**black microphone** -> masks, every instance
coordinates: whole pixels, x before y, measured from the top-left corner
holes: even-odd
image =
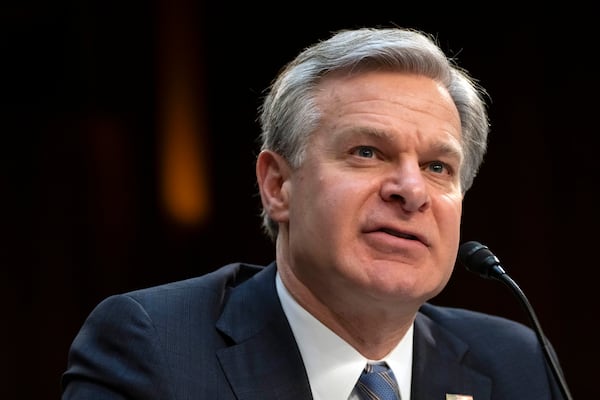
[[[542,347],[545,357],[565,399],[572,400],[566,381],[562,374],[557,362],[549,348],[549,344],[543,332],[533,308],[524,293],[512,278],[503,269],[499,260],[491,251],[488,247],[476,241],[469,241],[460,245],[458,253],[458,258],[468,271],[475,273],[486,279],[491,279],[500,281],[505,284],[511,289],[525,309],[533,326],[538,339]]]

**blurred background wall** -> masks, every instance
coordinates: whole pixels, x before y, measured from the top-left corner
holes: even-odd
[[[574,398],[592,398],[596,390],[594,383],[598,354],[594,330],[598,301],[595,295],[598,262],[593,258],[598,212],[596,160],[600,84],[595,61],[598,37],[592,11],[570,3],[560,9],[526,13],[519,6],[442,6],[377,2],[352,5],[346,2],[332,5],[301,3],[273,5],[194,2],[190,0],[125,1],[63,0],[56,2],[22,2],[0,6],[2,70],[2,175],[1,317],[2,347],[1,399],[60,398],[59,379],[66,366],[67,349],[88,313],[101,299],[112,294],[202,274],[233,261],[268,263],[274,250],[261,232],[254,174],[257,133],[256,112],[262,93],[279,69],[304,47],[338,29],[369,25],[398,25],[422,29],[436,34],[442,47],[480,80],[492,98],[490,151],[477,180],[464,201],[463,239],[481,241],[493,250],[530,299],[545,332],[557,350]],[[435,299],[436,303],[475,309],[529,322],[514,296],[498,282],[482,280],[458,267],[447,290]]]

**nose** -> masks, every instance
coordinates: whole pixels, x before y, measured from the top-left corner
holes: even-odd
[[[413,212],[422,211],[428,208],[430,204],[430,199],[426,180],[418,163],[414,162],[403,162],[398,168],[394,168],[386,178],[381,187],[381,196],[385,201],[394,202],[399,202],[404,210],[408,212]]]

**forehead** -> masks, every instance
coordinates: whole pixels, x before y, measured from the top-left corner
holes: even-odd
[[[340,128],[339,124],[372,123],[383,129],[400,126],[409,127],[413,126],[426,131],[442,131],[459,139],[461,130],[460,119],[457,108],[445,87],[433,79],[419,75],[386,71],[371,71],[354,74],[338,73],[328,76],[318,85],[316,98],[319,106],[324,112],[322,122],[332,128]]]

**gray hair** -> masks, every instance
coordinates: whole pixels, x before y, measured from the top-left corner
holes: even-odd
[[[460,173],[461,185],[463,194],[470,188],[483,160],[487,147],[489,124],[485,99],[487,93],[466,71],[457,65],[453,59],[446,56],[432,36],[416,30],[397,28],[361,28],[354,30],[340,30],[329,38],[305,49],[293,60],[284,67],[269,88],[259,111],[261,129],[261,150],[267,149],[276,152],[286,159],[292,168],[298,168],[303,162],[309,137],[319,124],[321,112],[316,105],[314,89],[326,74],[336,71],[360,71],[382,69],[418,74],[431,78],[445,86],[456,106],[460,117],[462,130],[461,141],[465,157]],[[271,239],[275,239],[279,226],[262,209],[263,229]]]

